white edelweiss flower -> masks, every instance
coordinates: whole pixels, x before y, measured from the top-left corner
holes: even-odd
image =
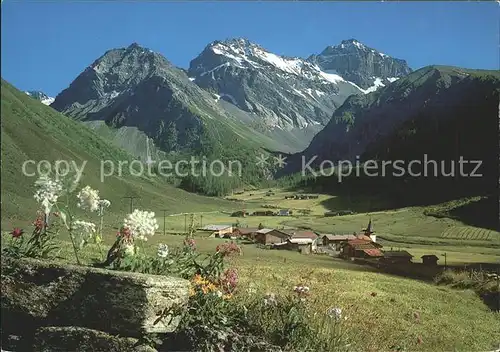
[[[164,244],[159,244],[157,253],[158,257],[162,258],[166,258],[167,257],[169,253],[169,249],[168,245]]]
[[[220,298],[221,296],[222,298],[223,294],[220,290],[218,290],[214,292],[215,295]]]
[[[337,321],[342,319],[342,309],[337,307],[330,307],[327,311],[327,315],[331,318],[337,320]]]
[[[61,182],[57,180],[51,180],[48,176],[44,175],[39,178],[35,183],[35,186],[37,189],[34,195],[35,200],[40,203],[43,209],[45,214],[49,214],[52,208],[57,201],[59,196],[63,193],[63,188]]]
[[[78,202],[77,206],[82,209],[87,210],[91,212],[98,211],[99,209],[99,191],[93,189],[89,186],[86,186],[77,194]]]
[[[154,212],[141,211],[136,209],[133,213],[129,214],[124,220],[124,227],[129,229],[132,236],[135,238],[146,241],[148,236],[154,236],[155,232],[159,227]]]

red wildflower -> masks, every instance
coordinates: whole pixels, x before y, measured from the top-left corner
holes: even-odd
[[[22,229],[16,227],[10,234],[15,238],[17,238],[21,236],[24,232]]]
[[[40,231],[44,228],[45,222],[45,218],[44,214],[43,214],[39,212],[37,217],[33,223],[34,228],[35,226],[35,231]]]
[[[118,232],[117,237],[122,237],[124,241],[128,242],[132,242],[132,235],[130,229],[126,227],[122,227],[120,230],[120,232]]]
[[[195,240],[191,238],[184,240],[184,244],[186,247],[190,247],[191,249],[195,249],[196,245]]]
[[[236,288],[238,281],[238,274],[236,269],[230,268],[232,269],[227,269],[223,274],[220,280],[220,284],[223,289],[224,289],[225,293],[233,293]]]
[[[236,254],[241,255],[241,250],[239,246],[235,243],[233,242],[229,242],[231,243],[225,243],[216,247],[216,252],[217,252],[221,253],[224,257],[227,256],[231,256],[232,254]]]

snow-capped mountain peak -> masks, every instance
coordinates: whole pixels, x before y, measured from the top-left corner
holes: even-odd
[[[215,41],[208,45],[197,58],[191,61],[188,73],[192,80],[201,87],[209,90],[219,97],[245,111],[261,116],[267,126],[287,129],[296,127],[301,128],[320,125],[328,121],[332,112],[351,94],[362,94],[362,89],[347,81],[335,71],[322,71],[318,65],[303,58],[278,55],[246,39],[238,38],[221,41]]]
[[[49,105],[53,103],[55,99],[55,98],[47,96],[46,94],[40,91],[26,91],[25,93],[33,98],[38,100],[42,103],[46,105]]]
[[[248,40],[243,38],[216,41],[210,44],[199,57],[191,62],[190,69],[190,76],[204,76],[218,70],[224,70],[231,66],[242,69],[259,69],[257,70],[269,69],[276,70],[276,73],[285,76],[299,76],[303,78],[325,83],[331,83],[346,82],[340,75],[330,70],[326,71],[322,71],[318,65],[301,58],[283,56],[275,54]],[[214,64],[206,63],[213,60]],[[202,61],[197,59],[203,57]]]
[[[312,55],[307,59],[319,66],[322,71],[336,70],[338,74],[345,79],[358,85],[362,90],[370,92],[377,87],[381,87],[392,82],[399,77],[405,76],[411,72],[405,60],[397,59],[393,58],[388,55],[366,45],[355,39],[342,40],[338,45],[326,47],[319,55]]]

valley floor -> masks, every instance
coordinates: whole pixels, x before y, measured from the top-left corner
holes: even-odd
[[[286,294],[299,284],[310,286],[312,310],[322,315],[329,307],[340,307],[346,319],[343,323],[344,331],[350,338],[354,351],[452,351],[491,351],[498,347],[500,340],[500,313],[491,311],[473,291],[456,289],[376,272],[373,268],[352,263],[324,255],[303,255],[293,252],[261,249],[252,244],[242,244],[242,255],[235,258],[230,265],[237,268],[240,282],[239,290],[249,290],[263,296],[267,293]],[[185,236],[168,234],[155,236],[147,245],[145,249],[155,254],[157,243],[165,243],[171,246],[180,246]],[[226,239],[196,237],[197,249],[201,252],[213,252],[218,244],[225,243]],[[86,262],[101,258],[96,244],[85,248],[83,254]],[[74,261],[70,244],[65,240],[62,255],[65,261]]]
[[[250,290],[262,295],[270,292],[281,294],[292,290],[298,284],[308,285],[311,290],[312,310],[322,315],[329,307],[340,307],[345,314],[343,325],[355,351],[492,351],[500,345],[500,313],[491,311],[473,290],[461,290],[435,284],[377,272],[374,268],[323,255],[302,255],[295,252],[260,249],[253,244],[241,243],[243,254],[233,259],[232,265],[238,269],[241,290]],[[440,265],[445,264],[442,254],[447,253],[447,264],[485,263],[500,264],[500,234],[494,231],[476,229],[450,219],[440,219],[423,215],[423,208],[409,208],[326,218],[323,213],[330,210],[334,197],[320,195],[318,199],[302,200],[284,200],[285,196],[293,193],[273,189],[274,195],[266,196],[267,190],[259,190],[231,196],[223,205],[234,204],[234,211],[276,210],[288,208],[293,209],[293,216],[263,216],[231,217],[229,210],[207,209],[194,215],[197,228],[209,224],[237,224],[241,226],[256,227],[260,224],[266,227],[304,227],[327,233],[358,233],[371,217],[378,240],[386,248],[390,247],[408,250],[414,257],[414,262],[420,262],[420,255],[435,254],[440,257]],[[158,243],[165,243],[171,246],[181,246],[185,230],[189,225],[190,214],[179,213],[163,218],[158,210],[150,209],[156,212],[160,230],[146,245],[146,250],[155,253]],[[102,259],[113,241],[120,222],[115,221],[119,216],[115,214],[109,217],[113,222],[107,230],[104,249],[100,250],[96,245],[86,246],[81,254],[87,263]],[[213,252],[218,244],[228,241],[195,233],[197,248],[200,252]],[[61,234],[62,248],[60,255],[64,261],[74,261],[71,246],[66,234]],[[468,233],[463,228],[478,235],[473,238],[454,238],[453,233]],[[311,211],[308,215],[297,215],[300,209]]]

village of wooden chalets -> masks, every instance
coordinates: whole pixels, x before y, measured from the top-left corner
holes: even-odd
[[[287,223],[286,218],[300,218],[312,214],[305,209],[280,208],[276,203],[272,205],[261,205],[261,209],[253,211],[239,210],[225,215],[238,220],[231,222],[203,224],[203,214],[199,217],[202,223],[197,222],[196,235],[202,237],[225,239],[229,242],[236,242],[248,245],[253,244],[261,250],[288,251],[295,252],[305,255],[316,255],[327,256],[357,264],[371,266],[391,272],[412,276],[429,276],[435,274],[440,268],[438,261],[442,258],[431,252],[422,254],[417,257],[413,255],[407,250],[392,246],[384,247],[377,239],[377,234],[375,230],[375,223],[369,213],[362,216],[358,227],[352,226],[352,231],[336,230],[334,224],[329,232],[316,231],[309,226],[285,226],[281,224]],[[309,200],[316,201],[319,196],[308,194],[294,194],[280,195],[270,190],[262,194],[246,194],[247,197],[257,196],[261,200],[266,197],[281,198],[285,200]],[[339,210],[335,211],[326,211],[321,217],[339,217],[356,214],[351,210]],[[264,221],[256,226],[248,225],[244,219],[248,219],[250,223],[257,223],[253,219],[278,217],[279,219],[271,222],[279,226],[266,226]],[[446,267],[446,253],[442,257]],[[236,198],[227,198],[236,201],[241,200]],[[237,192],[242,196],[246,192]],[[362,220],[367,220],[363,225]]]

